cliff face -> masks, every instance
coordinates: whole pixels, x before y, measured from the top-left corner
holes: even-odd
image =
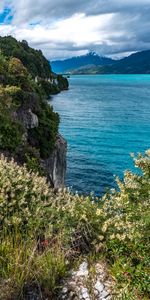
[[[53,150],[48,159],[44,160],[43,160],[42,164],[45,171],[46,170],[47,175],[48,179],[53,187],[56,189],[62,188],[64,187],[66,170],[66,159],[67,147],[67,143],[65,139],[59,134],[58,134],[56,139],[55,146]]]
[[[56,189],[63,188],[65,183],[66,166],[66,162],[67,144],[66,140],[58,133],[56,137],[56,140],[53,149],[49,154],[48,158],[42,159],[39,154],[38,158],[39,160],[39,165],[42,169],[47,177],[49,182],[50,182],[51,187],[55,188]],[[23,125],[25,130],[23,137],[23,143],[26,145],[28,141],[29,135],[30,130],[33,129],[38,128],[39,124],[39,120],[37,115],[35,113],[35,107],[37,111],[39,109],[38,108],[35,104],[34,101],[29,102],[25,104],[27,105],[22,105],[15,114],[15,118],[20,121]],[[21,159],[24,155],[24,149],[21,147],[18,151],[16,158],[17,161],[20,162],[20,157]],[[37,95],[33,94],[33,98],[36,99]],[[30,95],[31,99],[32,99],[31,93]]]

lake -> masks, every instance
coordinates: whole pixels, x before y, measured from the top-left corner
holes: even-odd
[[[115,175],[123,177],[123,171],[127,169],[133,169],[133,163],[129,153],[134,152],[143,152],[150,147],[150,75],[83,75],[79,76],[71,76],[69,80],[70,86],[69,90],[61,93],[53,97],[50,103],[54,108],[54,110],[60,114],[61,121],[60,126],[60,133],[67,139],[68,145],[66,186],[70,187],[75,191],[81,192],[85,194],[93,192],[97,195],[102,195],[107,188],[111,188],[115,186]]]

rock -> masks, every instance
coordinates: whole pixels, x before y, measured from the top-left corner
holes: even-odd
[[[108,296],[109,296],[109,293],[107,291],[103,290],[101,294],[102,295],[100,295],[102,300]]]
[[[98,280],[95,285],[95,289],[100,293],[104,290],[104,285]]]
[[[37,115],[32,112],[31,109],[27,109],[29,110],[24,110],[26,111],[22,110],[18,111],[17,116],[18,120],[23,124],[26,129],[32,129],[38,127],[38,119]]]
[[[81,289],[81,294],[83,299],[88,300],[90,300],[90,295],[89,297],[88,289],[84,287]]]
[[[64,287],[62,290],[62,294],[66,294],[68,292],[68,288]]]
[[[94,290],[94,295],[97,296],[99,295],[99,292],[96,290]]]
[[[82,276],[87,277],[89,273],[88,269],[88,265],[87,261],[84,261],[80,266],[78,271],[76,273],[75,271],[75,276],[79,277]]]
[[[113,296],[109,295],[104,298],[107,300],[111,300],[113,298],[111,297]]]
[[[54,149],[50,155],[48,159],[42,161],[42,166],[45,170],[47,174],[48,179],[53,187],[56,189],[59,189],[64,187],[65,178],[66,172],[66,159],[67,147],[67,143],[65,139],[59,134],[58,133],[56,140],[55,146]]]

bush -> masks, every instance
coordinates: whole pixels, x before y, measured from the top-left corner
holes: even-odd
[[[135,167],[140,168],[140,171],[135,174],[129,171],[124,172],[124,179],[122,183],[117,177],[117,180],[119,191],[114,190],[110,193],[103,196],[103,207],[98,209],[97,214],[104,219],[102,230],[106,243],[106,250],[113,267],[113,271],[119,282],[130,284],[134,289],[147,294],[150,292],[150,286],[148,282],[148,274],[149,248],[149,236],[150,220],[149,216],[150,192],[150,150],[148,150],[143,157],[140,153],[137,158],[133,156],[135,163]]]
[[[10,152],[17,150],[17,148],[20,144],[22,140],[23,129],[20,123],[16,121],[16,122],[12,120],[11,119],[10,117],[4,114],[5,115],[1,115],[0,113],[0,149],[5,150],[12,151]]]
[[[19,227],[19,231],[30,229],[30,225],[32,228],[32,223],[37,223],[40,229],[41,223],[44,227],[51,228],[51,233],[61,232],[63,231],[72,238],[72,233],[83,231],[85,234],[85,238],[92,238],[96,236],[96,232],[95,230],[99,223],[99,219],[95,214],[97,205],[91,201],[91,197],[84,197],[77,194],[73,195],[65,191],[60,192],[56,194],[48,185],[45,177],[41,177],[36,173],[29,172],[25,166],[20,166],[12,160],[9,161],[1,155],[0,164],[0,181],[1,199],[0,197],[1,213],[0,218],[1,230],[7,226],[7,228],[15,226]]]
[[[1,196],[0,200],[1,210],[0,218],[1,230],[5,228],[5,225],[7,228],[11,227],[16,226],[21,230],[27,229],[32,223],[36,222],[40,222],[40,217],[41,219],[43,213],[43,209],[49,198],[51,193],[44,177],[40,177],[33,173],[29,173],[25,166],[21,167],[16,164],[13,159],[9,161],[1,155],[0,164],[0,184]]]
[[[53,112],[53,108],[49,106],[46,102],[44,104],[44,101],[41,105],[41,111],[37,114],[39,119],[39,125],[37,128],[31,129],[29,131],[29,136],[28,140],[30,145],[39,149],[41,157],[45,159],[49,157],[52,150],[53,150],[55,143],[59,125],[59,116],[57,113]]]

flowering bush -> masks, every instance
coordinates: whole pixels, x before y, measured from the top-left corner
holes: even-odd
[[[108,255],[114,263],[114,272],[118,280],[124,279],[125,281],[134,283],[134,288],[138,288],[142,292],[150,292],[148,281],[149,242],[149,237],[150,219],[149,215],[150,211],[149,209],[150,201],[150,150],[147,150],[144,156],[140,153],[137,158],[132,155],[135,163],[135,167],[140,168],[140,171],[135,174],[129,171],[125,171],[123,183],[118,177],[117,180],[119,190],[112,190],[111,193],[104,195],[102,199],[103,201],[103,206],[97,210],[97,214],[104,219],[102,230],[106,243],[106,247]]]
[[[50,192],[49,188],[44,177],[40,177],[36,174],[30,172],[29,173],[25,165],[21,167],[12,160],[9,161],[2,155],[0,159],[0,222],[1,228],[9,227],[14,226],[18,226],[20,229],[32,223],[39,222],[42,216],[45,203],[47,203]]]
[[[16,226],[21,230],[24,229],[34,228],[36,223],[36,228],[38,231],[38,226],[44,228],[44,234],[49,236],[53,233],[60,231],[70,237],[74,233],[84,231],[85,238],[93,238],[96,234],[96,229],[99,224],[99,220],[98,216],[96,217],[95,213],[97,205],[91,201],[91,197],[84,197],[77,194],[73,195],[66,190],[56,193],[51,189],[50,189],[45,177],[40,177],[37,173],[29,172],[26,166],[19,166],[13,159],[9,161],[2,155],[0,158],[0,220],[1,228]]]

